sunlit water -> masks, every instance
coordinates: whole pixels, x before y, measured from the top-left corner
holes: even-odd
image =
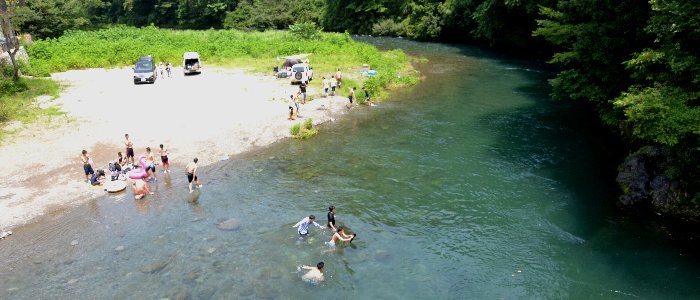
[[[671,299],[700,297],[698,261],[652,237],[646,237],[611,213],[610,205],[615,196],[602,169],[601,151],[576,107],[548,99],[545,75],[536,67],[469,48],[388,40],[371,40],[385,47],[400,47],[429,61],[417,65],[426,79],[417,86],[399,91],[389,100],[374,108],[360,107],[339,121],[321,126],[321,134],[308,141],[285,140],[265,149],[215,164],[202,170],[204,189],[189,195],[182,170],[176,170],[154,186],[158,194],[137,202],[127,193],[103,197],[78,208],[54,213],[38,223],[17,229],[11,238],[0,242],[0,299],[80,298],[85,299],[154,299],[186,295],[195,299],[520,299],[524,298]],[[337,220],[359,236],[353,243],[328,252],[329,231],[313,228],[310,238],[300,241],[292,224],[313,213],[323,222],[329,205],[338,206]],[[295,271],[298,264],[313,265],[320,260],[326,262],[326,281],[319,285],[304,283]],[[233,217],[242,223],[237,231],[220,231],[215,224]]]

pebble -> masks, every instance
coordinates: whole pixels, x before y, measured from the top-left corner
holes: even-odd
[[[75,246],[79,244],[78,240],[74,240],[72,241],[71,241],[70,245],[73,246]]]

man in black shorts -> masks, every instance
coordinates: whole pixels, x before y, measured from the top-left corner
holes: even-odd
[[[126,162],[132,164],[134,164],[134,157],[133,144],[129,139],[129,135],[127,134],[125,134],[125,141],[124,141],[126,148]]]
[[[307,83],[304,81],[303,81],[300,83],[299,90],[302,96],[302,104],[305,104],[307,91]]]
[[[191,193],[193,192],[192,185],[193,181],[200,189],[202,186],[197,177],[197,173],[196,173],[198,168],[197,164],[198,160],[197,158],[194,158],[193,162],[188,163],[186,167],[186,173],[188,178],[189,188],[189,192]]]
[[[84,172],[87,180],[90,181],[92,175],[95,173],[91,165],[92,165],[92,160],[86,150],[82,150],[81,159],[81,160],[83,164]]]

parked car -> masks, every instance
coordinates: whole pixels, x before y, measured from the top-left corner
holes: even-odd
[[[152,56],[143,56],[137,60],[133,69],[133,74],[134,84],[143,83],[155,83],[157,78],[157,74],[155,62]]]
[[[183,56],[183,71],[185,75],[190,74],[202,73],[201,72],[201,63],[199,55],[197,52],[185,52]]]
[[[302,80],[305,76],[304,77],[305,74],[308,79],[310,82],[313,78],[313,72],[309,65],[305,63],[299,63],[301,64],[296,64],[292,66],[291,81],[292,83],[301,82]]]

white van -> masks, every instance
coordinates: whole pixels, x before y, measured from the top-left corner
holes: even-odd
[[[185,52],[183,56],[183,70],[185,75],[190,74],[197,73],[201,73],[201,63],[199,55],[197,52]]]

